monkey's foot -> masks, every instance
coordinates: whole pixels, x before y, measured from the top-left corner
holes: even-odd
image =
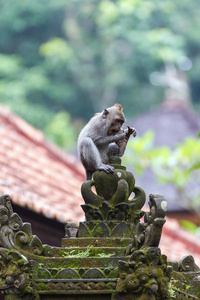
[[[106,164],[101,164],[98,168],[98,170],[102,170],[108,173],[113,173],[114,169],[115,168],[111,166]]]

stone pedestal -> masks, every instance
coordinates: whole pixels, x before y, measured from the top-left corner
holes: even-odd
[[[85,221],[77,225],[71,222],[66,224],[66,236],[62,240],[62,247],[52,247],[48,245],[42,245],[41,241],[31,233],[31,225],[23,222],[19,216],[13,212],[10,197],[6,195],[0,197],[0,291],[6,295],[6,300],[102,300],[159,300],[182,299],[200,299],[200,271],[191,256],[187,256],[178,262],[168,262],[166,256],[162,254],[159,248],[159,243],[165,219],[167,201],[160,195],[149,195],[149,212],[141,211],[145,201],[145,192],[140,188],[135,186],[135,180],[133,175],[117,164],[113,174],[97,171],[93,175],[93,180],[86,181],[82,186],[82,193],[85,203],[82,207],[85,213]],[[144,217],[143,221],[139,220]]]

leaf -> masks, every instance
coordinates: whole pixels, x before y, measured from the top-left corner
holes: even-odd
[[[183,228],[190,232],[195,233],[195,232],[197,228],[197,226],[193,223],[187,220],[182,220],[181,223],[180,223]]]
[[[196,163],[195,165],[192,165],[194,166],[190,168],[189,171],[190,172],[195,170],[200,169],[200,162]]]

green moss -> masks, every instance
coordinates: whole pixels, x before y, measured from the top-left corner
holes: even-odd
[[[91,247],[92,249],[93,245],[90,245],[90,247],[89,245],[85,251],[78,251],[78,253],[73,253],[76,251],[74,250],[69,251],[71,252],[64,251],[63,254],[64,257],[72,257],[74,258],[79,257],[77,258],[89,257],[90,255]]]
[[[188,285],[186,285],[185,289],[186,287],[186,290],[189,290],[191,287]]]
[[[168,290],[170,298],[175,298],[176,299],[175,291],[173,289],[171,282],[169,282],[168,286]]]
[[[104,253],[99,253],[98,256],[106,258],[104,257],[110,257],[116,255],[113,253],[106,254]]]
[[[103,231],[101,227],[99,226],[96,231],[96,235],[101,237],[103,233]]]

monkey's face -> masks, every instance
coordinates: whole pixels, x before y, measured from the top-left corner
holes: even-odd
[[[119,104],[115,104],[115,105],[107,109],[104,109],[102,116],[106,123],[107,135],[112,136],[110,135],[115,135],[120,131],[125,119],[124,115],[122,111],[122,106]]]
[[[125,121],[119,118],[115,118],[117,119],[113,119],[109,128],[108,127],[107,135],[115,135],[120,131],[122,126],[124,122]]]

